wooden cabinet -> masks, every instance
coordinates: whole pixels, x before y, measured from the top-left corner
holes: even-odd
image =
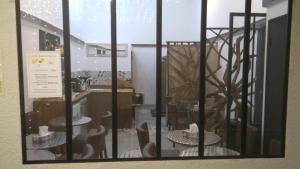
[[[101,121],[101,117],[106,111],[110,111],[114,114],[112,111],[112,94],[111,89],[104,89],[106,90],[101,90],[91,91],[91,92],[87,97],[87,107],[88,113],[86,114],[94,120],[90,123],[93,127],[97,126]],[[118,128],[130,128],[132,127],[133,115],[133,102],[132,104],[133,90],[131,89],[118,89],[118,102],[117,106],[118,110]]]
[[[64,116],[65,114],[65,102],[61,99],[41,99],[33,102],[33,109],[36,114],[37,118],[37,122],[38,126],[45,125],[49,125],[48,122],[52,119],[59,116]]]

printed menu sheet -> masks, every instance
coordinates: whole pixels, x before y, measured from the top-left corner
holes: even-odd
[[[28,87],[28,98],[47,98],[62,97],[62,81],[61,60],[61,56],[59,51],[31,51],[27,53],[27,65]]]
[[[3,59],[2,61],[3,57],[2,59],[2,53],[0,49],[0,96],[4,94],[4,84],[3,79],[4,81],[3,74]]]

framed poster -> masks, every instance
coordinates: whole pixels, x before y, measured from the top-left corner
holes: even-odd
[[[61,55],[59,50],[57,51],[33,51],[27,52],[27,64],[28,86],[28,98],[49,98],[62,97],[62,76],[61,59]]]

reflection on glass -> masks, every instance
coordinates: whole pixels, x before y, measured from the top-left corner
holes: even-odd
[[[151,158],[156,156],[156,52],[155,40],[156,38],[156,21],[155,17],[156,13],[156,2],[151,0],[116,0],[117,10],[117,68],[118,78],[117,83],[118,91],[118,158]]]
[[[73,139],[72,152],[74,160],[95,159],[105,159],[112,158],[112,135],[111,131],[112,125],[112,86],[111,68],[110,19],[110,1],[92,1],[80,0],[78,1],[70,1],[70,23],[71,37],[70,41],[71,47],[71,77],[72,89],[73,115],[72,121],[73,127]],[[83,22],[86,26],[85,29],[82,29]],[[96,13],[94,11],[101,11]]]
[[[65,116],[64,101],[64,60],[63,45],[62,22],[62,1],[40,1],[20,0],[22,43],[23,60],[24,92],[25,110],[26,146],[27,161],[54,160],[58,160],[66,154],[66,133],[65,126],[57,126],[51,125],[50,121],[55,118]]]
[[[255,86],[253,92],[254,97],[253,100],[254,105],[253,112],[254,116],[261,116],[262,122],[257,126],[261,126],[260,145],[260,153],[263,155],[284,155],[284,148],[282,143],[284,142],[284,132],[285,128],[284,124],[286,109],[286,86],[288,58],[287,51],[289,50],[287,45],[288,43],[288,9],[289,1],[285,0],[276,3],[266,2],[262,5],[268,9],[266,15],[266,24],[269,25],[262,28],[266,30],[260,32],[265,34],[266,44],[262,43],[257,45],[257,51],[264,50],[264,61],[261,61],[258,56],[257,59],[255,78]],[[262,88],[259,80],[259,75],[262,71],[259,69],[262,62],[264,63],[265,69],[264,85]],[[261,115],[257,115],[259,111],[260,107],[259,101],[261,100],[260,93],[263,90],[264,107]],[[248,130],[247,140],[252,138]],[[258,30],[257,38],[261,37]],[[253,118],[255,124],[257,118]],[[252,6],[257,4],[253,2]],[[257,56],[261,55],[259,52]]]
[[[241,115],[241,103],[242,73],[244,37],[244,16],[238,16],[238,13],[244,13],[245,9],[245,1],[235,1],[235,5],[231,6],[226,5],[227,1],[223,0],[224,1],[218,1],[218,6],[224,6],[224,9],[220,12],[216,6],[216,1],[208,1],[208,12],[207,17],[208,21],[207,26],[207,40],[206,57],[207,61],[206,66],[206,90],[205,113],[205,131],[216,135],[221,139],[218,143],[209,145],[204,147],[204,156],[235,156],[240,155],[240,150],[239,146],[241,141],[240,133],[237,129],[241,127],[239,122]],[[233,25],[229,25],[231,21]]]
[[[163,1],[162,28],[163,49],[162,52],[162,82],[162,108],[161,149],[162,157],[180,157],[198,156],[197,151],[198,151],[197,147],[199,142],[198,133],[198,116],[199,84],[200,62],[200,17],[201,1],[197,0],[193,0],[188,2],[182,1]],[[195,153],[185,153],[191,146],[196,148],[192,151]]]

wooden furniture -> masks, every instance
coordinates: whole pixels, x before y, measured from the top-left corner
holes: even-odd
[[[236,151],[223,147],[209,146],[205,146],[204,149],[204,156],[236,156],[240,155],[240,153]],[[194,148],[189,148],[182,151],[179,156],[181,157],[185,157],[198,156],[198,147],[192,147]]]
[[[64,116],[65,114],[65,104],[63,100],[61,99],[38,99],[33,102],[33,111],[36,112],[37,116],[37,124],[38,126],[47,125],[49,120],[60,116]]]
[[[173,129],[177,130],[181,129],[185,129],[189,127],[190,121],[188,114],[188,111],[178,108],[178,105],[169,103],[167,106],[167,123],[170,131],[170,129]]]
[[[94,152],[93,158],[98,159],[100,157],[102,159],[104,158],[108,158],[106,146],[105,137],[105,133],[106,129],[102,126],[101,125],[97,128],[99,129],[93,129],[89,130],[88,137],[88,143],[91,144],[94,149],[95,154]]]
[[[90,89],[90,93],[88,96],[88,115],[94,119],[90,125],[94,128],[98,126],[98,122],[101,121],[101,117],[108,111],[112,112],[112,90],[110,89],[92,89],[91,91]],[[133,104],[132,100],[133,96],[133,89],[118,89],[117,92],[118,92],[117,96],[118,98],[117,102],[118,118],[118,128],[130,128],[132,127],[133,115],[132,116],[133,110]]]
[[[106,111],[112,111],[112,89],[93,89],[80,93],[72,98],[73,105],[74,104],[87,97],[87,116],[92,118],[91,124],[89,124],[92,128],[96,128],[101,120],[102,116],[105,115]],[[33,109],[36,114],[36,121],[37,126],[48,125],[49,120],[59,117],[65,116],[65,103],[63,99],[55,98],[57,99],[38,99],[33,102]],[[133,114],[133,104],[132,100],[133,96],[133,89],[118,89],[118,106],[117,104],[118,112],[118,128],[131,128],[133,119],[132,112]]]

